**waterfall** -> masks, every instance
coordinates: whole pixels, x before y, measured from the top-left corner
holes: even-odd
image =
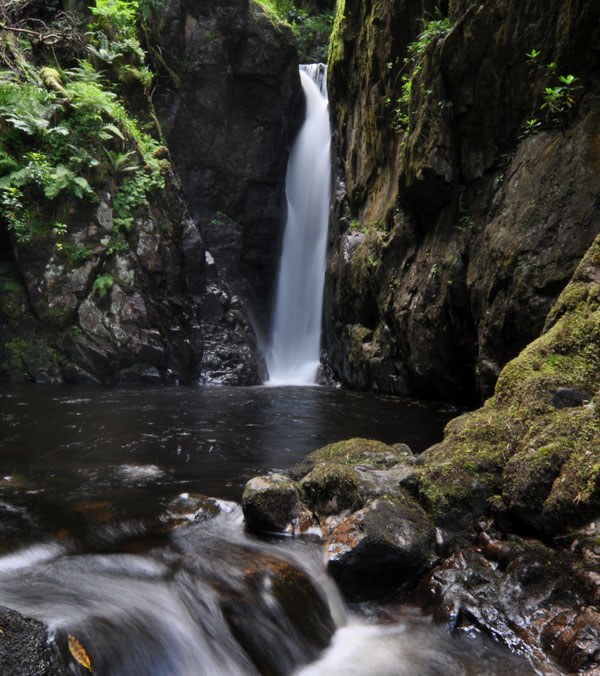
[[[285,227],[267,361],[271,384],[315,384],[319,365],[322,310],[331,186],[330,129],[326,85],[326,67],[322,64],[300,66],[300,76],[306,102],[305,119],[291,151],[286,174],[287,220]]]

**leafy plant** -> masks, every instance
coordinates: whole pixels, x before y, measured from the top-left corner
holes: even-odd
[[[153,77],[144,64],[145,54],[136,35],[136,21],[143,5],[146,11],[154,11],[162,5],[163,0],[96,0],[90,10],[94,17],[87,47],[88,57],[69,70],[62,70],[55,64],[36,70],[22,59],[20,68],[0,77],[0,215],[18,243],[26,242],[39,234],[52,232],[59,239],[54,246],[67,250],[70,245],[62,241],[64,223],[56,224],[57,214],[67,214],[69,200],[96,200],[96,189],[107,186],[114,199],[115,224],[128,231],[135,222],[136,210],[146,202],[151,194],[164,188],[164,153],[159,143],[143,132],[138,120],[127,111],[118,93],[121,87],[135,80],[147,88]],[[93,64],[107,69],[101,72]]]
[[[88,246],[87,245],[83,245],[76,248],[71,254],[71,261],[76,264],[83,263],[90,259],[92,254]]]
[[[562,116],[575,104],[575,92],[582,87],[578,83],[580,78],[574,76],[570,75],[558,76],[560,84],[554,87],[546,87],[543,94],[543,102],[540,107],[541,110],[547,109],[548,116],[555,124],[561,124]]]
[[[541,51],[535,50],[537,49],[532,49],[531,52],[525,54],[527,58],[530,66],[530,72],[537,70],[540,66],[540,59]]]
[[[8,229],[14,232],[17,242],[22,243],[28,240],[32,231],[32,221],[31,216],[28,210],[25,206],[23,193],[19,188],[10,186],[0,190],[0,212],[7,222]]]
[[[97,277],[93,284],[92,289],[97,293],[100,298],[104,298],[112,288],[114,281],[113,277],[109,274],[105,274]]]
[[[135,21],[138,4],[135,0],[131,1],[123,0],[96,0],[95,6],[90,7],[90,11],[96,18],[96,22],[90,25],[90,29],[94,31],[102,31],[112,40],[119,35],[125,36],[135,36]]]
[[[436,5],[433,17],[428,20],[423,20],[424,26],[416,41],[408,45],[409,59],[416,60],[423,55],[429,46],[452,28],[449,17],[444,17],[439,7]]]
[[[137,171],[140,169],[139,165],[131,161],[131,157],[136,155],[133,150],[125,153],[120,153],[103,148],[105,154],[108,160],[108,167],[111,174],[111,194],[114,199],[117,182],[117,180],[120,176]]]
[[[21,84],[10,81],[0,80],[0,116],[17,130],[31,136],[38,136],[42,137],[52,134],[60,134],[65,136],[69,133],[67,128],[60,125],[52,126],[51,121],[54,115],[61,106],[56,100],[56,95],[30,83]]]
[[[138,0],[138,10],[143,22],[147,21],[151,14],[158,14],[163,7],[165,0]]]
[[[69,190],[79,199],[87,197],[93,200],[96,199],[96,195],[85,178],[77,175],[67,167],[63,165],[59,165],[47,178],[44,190],[45,196],[49,199],[54,199],[58,194],[64,190]]]
[[[335,13],[333,9],[313,12],[296,4],[291,0],[257,0],[261,5],[280,19],[290,25],[296,39],[300,63],[316,63],[326,61],[329,41],[333,26]]]
[[[539,106],[539,110],[545,112],[544,119],[547,125],[557,128],[563,126],[568,116],[569,111],[575,106],[577,98],[577,92],[581,89],[580,78],[572,74],[562,75],[556,75],[557,66],[556,62],[551,62],[543,66],[540,60],[540,51],[533,49],[525,55],[529,62],[535,70],[545,72],[549,77],[556,78],[556,86],[546,86],[542,94],[542,102]],[[543,121],[534,116],[522,124],[522,132],[518,139],[539,133],[543,126]]]
[[[403,62],[400,78],[400,95],[395,100],[393,106],[391,98],[385,100],[392,113],[392,126],[395,131],[405,133],[404,142],[411,125],[410,110],[411,99],[413,92],[413,84],[415,77],[421,70],[425,54],[428,48],[451,29],[450,19],[442,14],[440,8],[436,6],[433,15],[423,21],[423,29],[415,41],[409,44],[407,50],[408,54]],[[452,102],[439,101],[440,107],[448,108],[452,106]],[[421,91],[425,94],[430,94],[431,90],[425,90],[422,84]],[[385,64],[389,70],[393,70],[394,63]]]
[[[528,136],[538,134],[541,130],[542,125],[541,121],[536,118],[531,118],[524,123],[522,127],[522,135],[518,138],[524,138]]]

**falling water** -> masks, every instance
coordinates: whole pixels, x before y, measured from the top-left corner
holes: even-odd
[[[306,101],[305,119],[291,152],[287,170],[286,187],[288,214],[284,235],[268,358],[269,384],[311,384],[315,382],[319,365],[322,305],[331,186],[330,129],[325,77],[326,71],[322,64],[301,66],[300,75]]]

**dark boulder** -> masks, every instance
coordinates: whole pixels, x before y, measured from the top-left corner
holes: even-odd
[[[415,502],[405,499],[394,502],[377,500],[347,517],[332,517],[330,524],[331,528],[326,545],[328,569],[343,591],[349,598],[369,598],[415,584],[420,576],[430,567],[435,559],[435,534],[433,526],[422,509]]]
[[[270,533],[281,533],[286,532],[295,534],[301,532],[311,525],[311,517],[301,502],[298,485],[292,480],[280,474],[274,474],[264,477],[255,477],[246,484],[242,499],[242,507],[246,523],[250,529]]]
[[[57,655],[50,640],[48,628],[34,619],[28,618],[9,608],[0,608],[0,626],[2,630],[0,642],[0,673],[12,676],[57,676],[67,673],[59,664]]]

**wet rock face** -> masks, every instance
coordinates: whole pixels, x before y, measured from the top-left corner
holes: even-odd
[[[0,281],[10,289],[0,310],[3,339],[0,349],[0,367],[5,379],[13,381],[142,384],[205,382],[231,384],[257,384],[263,381],[264,369],[253,330],[242,305],[223,280],[195,225],[190,221],[173,176],[169,174],[167,195],[156,197],[153,204],[143,208],[130,233],[113,234],[111,210],[103,200],[68,230],[66,246],[85,249],[90,252],[87,261],[75,260],[62,250],[56,251],[52,239],[14,245],[15,258],[0,268]]]
[[[263,319],[269,310],[285,211],[284,186],[288,149],[302,110],[297,58],[290,29],[275,24],[259,5],[241,0],[211,3],[170,0],[161,12],[160,21],[152,30],[157,46],[153,59],[160,73],[155,100],[159,117],[194,219],[198,222],[209,249],[231,284]]]
[[[221,588],[221,607],[234,635],[250,656],[260,672],[283,676],[288,672],[285,666],[302,664],[315,658],[327,645],[334,630],[334,624],[326,604],[306,573],[290,564],[274,557],[249,550],[245,552],[233,550],[229,552],[238,565],[243,564],[243,591],[226,582]],[[278,609],[287,620],[285,627],[295,637],[295,642],[273,639],[278,636],[283,640],[281,618],[276,617]],[[265,590],[269,593],[266,599]]]
[[[334,623],[323,592],[305,571],[293,562],[248,544],[232,542],[219,538],[209,538],[200,530],[193,527],[181,533],[180,545],[185,548],[186,556],[182,562],[186,575],[190,575],[202,585],[207,583],[214,592],[210,602],[217,604],[232,635],[243,648],[249,659],[246,671],[282,676],[293,672],[295,668],[312,660],[326,647],[335,629]],[[215,626],[210,626],[210,631],[215,632]]]
[[[449,23],[423,51],[408,102],[401,84],[416,56],[409,46],[435,16],[433,3],[367,3],[348,0],[340,5],[329,63],[330,102],[337,131],[340,173],[333,247],[328,268],[325,317],[328,350],[333,367],[343,381],[360,388],[473,402],[490,395],[502,366],[542,331],[546,315],[600,228],[597,212],[598,175],[596,139],[599,120],[597,50],[599,9],[579,0],[559,3],[506,1],[446,3]],[[541,109],[545,88],[559,85],[558,74],[580,77],[575,106],[556,122]],[[534,117],[542,126],[541,134],[523,134],[522,124]],[[524,54],[541,50],[540,66],[533,67]],[[397,109],[407,114],[408,122],[399,120]],[[554,62],[554,75],[545,65]]]
[[[481,533],[477,548],[463,549],[452,555],[423,579],[415,593],[415,600],[432,613],[435,620],[445,625],[450,632],[471,634],[484,633],[515,652],[543,662],[552,660],[570,673],[595,674],[600,667],[600,619],[591,591],[585,582],[586,570],[568,554],[560,554],[536,541],[512,537],[507,541],[493,540]]]
[[[358,598],[387,593],[401,582],[405,584],[416,581],[419,575],[429,568],[435,559],[434,546],[435,539],[433,526],[421,508],[415,503],[405,499],[399,503],[378,499],[346,518],[332,517],[329,523],[331,527],[326,546],[328,569],[348,597]]]
[[[51,646],[47,629],[44,625],[13,610],[6,608],[0,608],[0,625],[2,629],[2,640],[0,644],[0,671],[11,676],[30,676],[34,674],[41,676],[57,676],[66,672],[63,668],[59,667],[56,655]]]

